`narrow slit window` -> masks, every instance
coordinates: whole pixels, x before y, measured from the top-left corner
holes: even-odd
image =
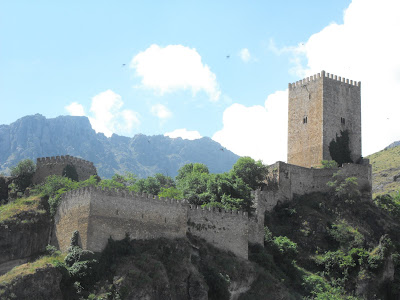
[[[345,125],[345,118],[341,117],[341,124]]]
[[[308,122],[307,118],[308,117],[303,117],[303,124],[307,124],[307,120]]]

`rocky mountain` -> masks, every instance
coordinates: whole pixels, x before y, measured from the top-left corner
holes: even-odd
[[[93,162],[97,169],[100,176],[107,179],[116,173],[122,174],[127,171],[131,172],[141,177],[147,177],[159,172],[172,177],[177,175],[178,169],[186,163],[197,162],[206,164],[212,173],[221,173],[229,170],[239,157],[232,152],[224,148],[218,143],[207,137],[196,140],[184,140],[180,138],[173,139],[162,135],[148,136],[139,133],[132,138],[121,136],[115,134],[108,138],[103,133],[97,133],[93,130],[87,117],[63,116],[48,119],[39,114],[26,116],[9,125],[0,125],[0,172],[8,174],[11,167],[16,165],[20,160],[28,158],[34,160],[39,157],[63,155],[67,154],[85,159]]]

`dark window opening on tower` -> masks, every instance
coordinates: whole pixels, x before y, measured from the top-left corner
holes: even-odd
[[[311,94],[309,94],[309,99],[311,99]]]
[[[306,124],[307,122],[307,117],[304,117],[303,120],[303,124]]]
[[[341,124],[345,125],[345,118],[341,117]]]

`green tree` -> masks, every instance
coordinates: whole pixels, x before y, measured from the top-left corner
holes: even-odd
[[[32,178],[35,172],[36,168],[36,167],[33,161],[29,159],[25,159],[25,160],[20,161],[17,165],[11,169],[11,176],[15,177],[14,181],[13,181],[16,186],[18,191],[20,192],[24,192],[27,187],[31,185],[32,181]]]
[[[207,183],[210,176],[208,168],[204,164],[196,163],[190,163],[185,165],[178,170],[178,174],[176,178],[176,183],[177,187],[182,193],[184,198],[188,200],[191,204],[201,205],[210,202],[210,195],[207,190]]]
[[[254,190],[262,186],[264,180],[268,171],[268,167],[262,164],[261,160],[257,161],[249,157],[240,157],[234,165],[230,172],[231,174],[240,178],[252,189]]]

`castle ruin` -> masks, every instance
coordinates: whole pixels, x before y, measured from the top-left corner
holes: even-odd
[[[36,171],[34,175],[32,180],[33,184],[38,184],[44,181],[45,178],[51,175],[58,175],[63,176],[66,168],[71,167],[76,171],[77,179],[78,181],[82,181],[87,179],[93,175],[97,175],[97,171],[93,163],[79,158],[68,155],[63,156],[49,157],[37,158],[36,167]]]
[[[56,214],[53,241],[63,251],[67,250],[73,232],[78,230],[81,248],[98,252],[103,250],[110,237],[116,240],[123,239],[127,233],[132,239],[181,238],[191,234],[202,238],[220,249],[232,252],[239,257],[248,258],[248,243],[264,244],[264,215],[266,211],[271,211],[277,204],[293,200],[295,196],[315,192],[329,192],[328,182],[337,171],[344,177],[357,177],[358,185],[364,199],[371,200],[371,166],[368,160],[361,158],[361,83],[331,75],[323,72],[289,85],[288,163],[278,162],[271,166],[263,188],[254,192],[254,212],[251,217],[244,212],[228,211],[216,209],[203,209],[183,201],[160,198],[156,196],[119,190],[103,190],[99,188],[89,187],[65,193]],[[81,180],[97,173],[92,163],[66,157],[38,159],[38,171],[35,180],[39,181],[52,174],[60,174],[65,166],[70,163],[74,165]],[[357,163],[345,163],[340,167],[328,169],[314,168],[321,165],[321,160],[332,160],[328,144],[345,130],[349,133],[349,147],[352,160]]]

